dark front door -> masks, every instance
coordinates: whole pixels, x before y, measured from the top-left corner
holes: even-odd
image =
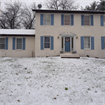
[[[65,37],[65,52],[70,52],[70,37]]]

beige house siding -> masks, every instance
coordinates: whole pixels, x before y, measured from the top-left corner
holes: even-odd
[[[12,49],[13,41],[13,37],[11,36],[7,37],[9,36],[7,36],[3,37],[5,36],[0,36],[0,38],[4,38],[8,37],[8,46],[8,50],[1,50],[0,48],[0,57],[35,57],[35,37],[29,37],[25,36],[24,37],[22,36],[18,36],[14,38],[25,38],[25,50],[16,50],[18,49],[14,50]]]
[[[96,57],[105,58],[105,50],[102,50],[101,47],[101,36],[105,36],[105,26],[101,26],[100,23],[100,15],[102,14],[93,14],[94,16],[94,26],[81,26],[81,15],[83,14],[74,14],[74,25],[72,26],[61,26],[61,14],[59,13],[55,13],[54,16],[54,26],[48,25],[42,25],[41,27],[40,22],[40,13],[36,13],[36,31],[35,35],[36,33],[35,40],[36,44],[35,45],[35,54],[36,58],[38,56],[42,57],[43,56],[55,56],[60,55],[60,36],[59,36],[60,34],[66,32],[64,33],[69,33],[71,32],[75,34],[76,34],[75,47],[75,48],[77,52],[81,57],[86,57],[84,56],[88,55],[92,57]],[[41,50],[40,47],[40,36],[54,36],[54,50],[47,49]],[[81,36],[90,36],[94,37],[94,50],[84,50],[86,49],[82,50],[81,47]],[[44,14],[43,12],[42,14]],[[87,15],[89,15],[88,13]],[[90,15],[92,15],[91,13]]]

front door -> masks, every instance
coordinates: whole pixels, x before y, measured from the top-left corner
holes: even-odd
[[[65,52],[70,52],[70,37],[65,37]]]

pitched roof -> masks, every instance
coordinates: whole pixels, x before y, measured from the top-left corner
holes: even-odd
[[[73,10],[51,10],[37,9],[33,9],[33,11],[35,11],[37,13],[74,13],[81,14],[79,13],[88,14],[105,14],[105,11],[87,11]]]
[[[35,36],[35,30],[31,30],[23,29],[0,29],[0,36]]]

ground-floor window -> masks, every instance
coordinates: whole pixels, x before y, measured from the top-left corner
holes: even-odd
[[[50,36],[45,36],[44,39],[44,48],[50,48]]]
[[[84,37],[84,48],[86,49],[90,49],[90,48],[91,42],[90,44],[91,40],[91,37],[86,37],[88,36]]]
[[[17,49],[22,49],[22,38],[17,38]]]
[[[0,49],[5,49],[5,38],[0,38]]]

